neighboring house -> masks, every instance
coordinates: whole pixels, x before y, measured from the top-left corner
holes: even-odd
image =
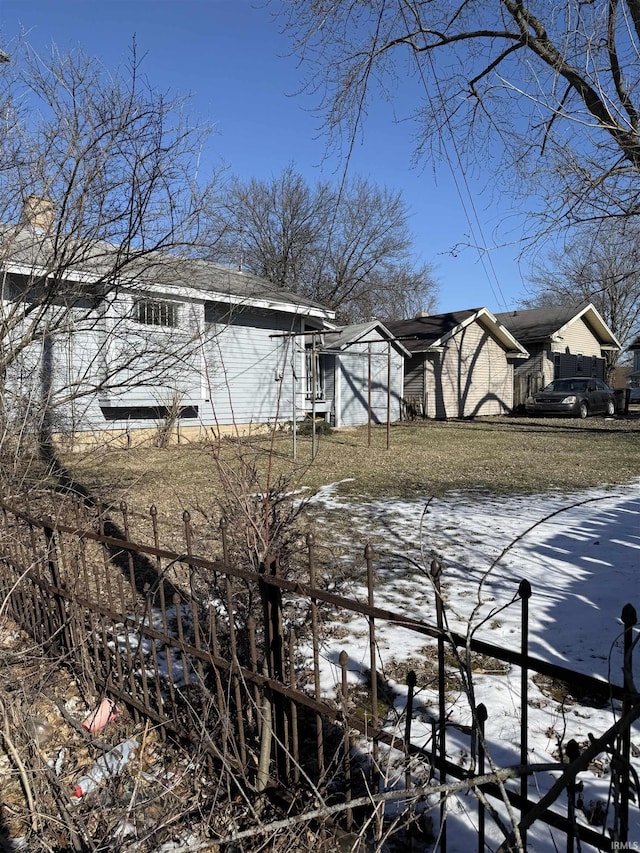
[[[331,423],[337,427],[358,425],[370,421],[376,424],[399,420],[402,414],[402,400],[404,363],[410,354],[403,344],[395,339],[389,330],[381,322],[375,321],[343,327],[322,336],[319,363],[325,398],[332,401],[333,405],[329,413]]]
[[[496,317],[529,352],[529,358],[516,366],[514,380],[514,409],[522,406],[527,398],[554,379],[576,376],[591,376],[607,381],[605,352],[620,349],[620,344],[595,307],[589,304],[578,308],[574,307],[558,306],[521,310],[497,314]]]
[[[640,387],[640,337],[636,337],[627,349],[633,354],[633,364],[630,371],[627,375],[626,379],[629,386],[635,388]]]
[[[527,351],[496,319],[485,307],[436,315],[421,315],[409,320],[387,322],[386,326],[411,354],[406,363],[403,395],[407,412],[433,418],[454,418],[501,414],[511,411],[513,403],[513,361],[527,356]]]

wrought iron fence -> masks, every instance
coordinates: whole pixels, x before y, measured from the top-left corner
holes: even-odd
[[[211,765],[228,767],[261,791],[268,785],[299,785],[302,778],[322,791],[331,774],[340,776],[332,807],[308,812],[309,818],[339,813],[349,829],[357,809],[396,797],[409,803],[434,793],[441,797],[440,850],[447,850],[445,799],[458,789],[480,792],[477,805],[478,851],[485,850],[486,797],[507,798],[521,818],[501,850],[519,843],[526,849],[527,829],[540,820],[566,834],[567,851],[579,844],[606,851],[629,841],[629,810],[634,784],[631,756],[631,726],[640,715],[640,698],[633,686],[633,630],[637,616],[631,604],[623,608],[625,682],[617,686],[532,657],[528,650],[528,606],[531,590],[527,580],[519,583],[517,600],[521,609],[521,646],[512,651],[447,630],[440,586],[442,569],[436,560],[430,565],[436,603],[433,623],[375,606],[375,555],[368,545],[364,553],[367,572],[367,602],[338,595],[319,584],[314,538],[308,535],[305,576],[281,577],[277,559],[269,557],[259,573],[231,565],[224,521],[218,533],[220,558],[195,554],[191,517],[183,513],[181,550],[161,546],[160,526],[154,507],[147,518],[148,541],[140,542],[141,521],[122,504],[117,512],[102,512],[69,496],[45,502],[0,501],[0,597],[15,620],[53,656],[72,664],[98,693],[125,703],[135,720],[153,720],[163,734],[196,744]],[[447,656],[459,651],[488,656],[520,671],[520,766],[486,772],[485,724],[492,709],[472,705],[471,770],[447,759]],[[558,679],[573,689],[618,704],[619,717],[584,750],[572,740],[565,746],[564,764],[541,767],[528,763],[528,689],[533,672]],[[431,744],[427,747],[412,740],[416,675],[409,671],[403,732],[387,728],[379,705],[380,677],[377,670],[377,628],[383,620],[422,635],[436,645],[438,712],[433,714]],[[339,657],[339,687],[336,698],[324,696],[321,689],[321,628],[324,612],[364,616],[368,622],[370,679],[367,699],[355,709],[347,676],[349,657],[345,649]],[[612,753],[614,816],[610,828],[590,826],[576,817],[577,779],[592,759],[605,749]],[[384,791],[380,776],[380,751],[383,747],[405,757],[404,790]],[[362,798],[352,768],[352,738],[366,739],[371,755],[366,795]],[[555,770],[556,780],[545,795],[532,800],[528,778],[539,770]],[[297,602],[307,616],[308,636],[299,639],[286,612]],[[427,775],[416,782],[410,769],[416,757],[422,760]],[[566,794],[566,808],[558,808],[559,794]],[[504,783],[507,779],[520,781],[518,788]]]

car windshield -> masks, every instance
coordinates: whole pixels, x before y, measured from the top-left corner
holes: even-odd
[[[570,392],[585,392],[587,389],[587,379],[561,379],[552,382],[544,388],[544,392],[561,392],[565,393]]]

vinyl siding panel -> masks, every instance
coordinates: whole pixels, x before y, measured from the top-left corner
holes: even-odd
[[[554,379],[554,368],[553,355],[549,353],[548,345],[542,344],[527,344],[530,355],[528,359],[516,362],[514,366],[514,389],[513,404],[514,408],[522,407],[529,396],[538,391]]]
[[[91,429],[100,418],[99,408],[96,404],[96,390],[102,381],[100,342],[103,330],[101,317],[90,302],[65,310],[64,324],[23,350],[8,368],[6,389],[8,409],[27,430],[36,430],[45,422],[53,432],[75,433],[78,429]],[[15,329],[16,335],[25,333],[26,327]]]
[[[414,399],[418,401],[422,404],[424,403],[424,354],[410,357],[405,363],[404,386],[404,396],[406,400],[410,400]]]
[[[163,422],[162,410],[176,405],[199,413],[201,406],[204,339],[204,303],[199,301],[140,297],[139,293],[124,293],[102,313],[101,320],[84,339],[74,336],[88,353],[92,345],[98,349],[95,361],[101,385],[94,402],[88,406],[84,417],[93,429],[147,429]],[[135,305],[139,300],[169,305],[177,325],[167,326],[139,322],[140,313]],[[81,359],[77,346],[74,361],[77,369],[81,369]],[[183,421],[190,423],[197,422],[190,418]]]
[[[544,345],[540,344],[529,344],[527,347],[530,354],[529,359],[517,361],[514,367],[514,376],[519,376],[530,373],[535,373],[544,374],[548,369],[548,365],[554,363],[548,361]]]
[[[131,286],[101,302],[93,295],[84,298],[69,312],[65,306],[51,306],[50,322],[55,325],[57,310],[65,326],[22,350],[6,372],[5,389],[8,405],[17,422],[29,430],[41,427],[43,415],[56,433],[150,428],[162,417],[162,409],[176,400],[191,416],[181,418],[186,425],[219,426],[261,424],[305,415],[304,343],[289,334],[302,332],[306,314],[319,317],[316,307],[290,302],[267,299],[252,307],[235,307],[223,296],[207,299],[208,290],[187,289],[164,292]],[[2,300],[1,309],[6,313],[21,296],[19,276],[12,285],[11,298]],[[16,328],[14,340],[5,340],[6,346],[16,348],[24,329]]]
[[[354,426],[366,424],[368,420],[369,390],[369,346],[371,350],[371,415],[373,423],[386,423],[388,402],[387,388],[388,382],[388,346],[387,341],[381,340],[370,343],[356,343],[336,356],[336,382],[340,382],[340,393],[335,395],[339,408],[335,418],[337,426]],[[393,422],[400,418],[402,393],[404,357],[391,347],[391,375],[390,418]]]
[[[260,424],[291,419],[293,410],[293,377],[291,365],[293,348],[299,349],[293,338],[271,336],[300,330],[300,319],[292,320],[291,316],[272,312],[246,309],[227,318],[220,315],[217,322],[211,322],[214,314],[208,313],[208,340],[205,350],[207,368],[206,383],[206,397],[201,418],[206,425],[237,425]],[[296,385],[296,396],[299,400],[304,387],[304,362],[297,351],[298,375]]]
[[[83,429],[149,428],[160,421],[152,409],[170,404],[175,393],[179,395],[180,405],[197,408],[197,418],[182,418],[184,425],[226,426],[258,424],[292,419],[294,385],[291,365],[294,343],[292,338],[271,336],[291,332],[292,316],[273,312],[243,309],[229,316],[227,306],[208,307],[206,323],[204,303],[180,303],[180,320],[177,328],[161,327],[133,322],[130,318],[132,302],[124,300],[100,326],[74,335],[73,362],[78,379],[85,373],[88,365],[100,374],[100,381],[107,380],[107,387],[65,416],[77,422],[80,413]],[[298,354],[296,394],[299,407],[304,398],[303,382],[304,358]],[[113,413],[131,411],[131,417],[114,417]],[[148,411],[147,417],[138,416],[142,407]],[[300,319],[293,321],[299,331]]]
[[[326,415],[326,419],[335,425],[335,406],[336,384],[336,356],[332,354],[323,354],[322,361],[324,372],[324,377],[325,397],[329,405]]]
[[[466,327],[446,342],[445,351],[426,360],[427,382],[427,416],[438,418],[452,418],[502,414],[512,409],[513,397],[513,367],[506,357],[505,352],[488,332],[476,321]]]
[[[550,349],[554,352],[565,352],[568,346],[571,354],[580,354],[600,358],[602,354],[599,342],[591,330],[585,323],[582,318],[579,318],[572,322],[562,331],[561,339],[552,341]]]

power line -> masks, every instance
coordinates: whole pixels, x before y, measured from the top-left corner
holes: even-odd
[[[470,215],[458,181],[457,173],[450,158],[448,145],[444,146],[445,157],[473,240],[478,248],[479,259],[496,303],[501,304],[506,312],[508,308],[484,235],[483,230],[463,166],[456,140],[450,122],[450,117],[445,105],[445,101],[435,69],[431,52],[427,49],[427,56],[435,82],[441,109],[444,115],[444,124],[447,128],[456,157],[458,168],[458,173],[462,175],[467,196],[473,215],[473,220]],[[427,98],[429,98],[429,91],[422,66],[419,62],[415,51],[412,52],[413,57]],[[404,8],[401,12],[406,26],[408,27]],[[487,269],[485,259],[487,260],[491,271],[491,276]],[[480,240],[475,236],[474,221]]]

